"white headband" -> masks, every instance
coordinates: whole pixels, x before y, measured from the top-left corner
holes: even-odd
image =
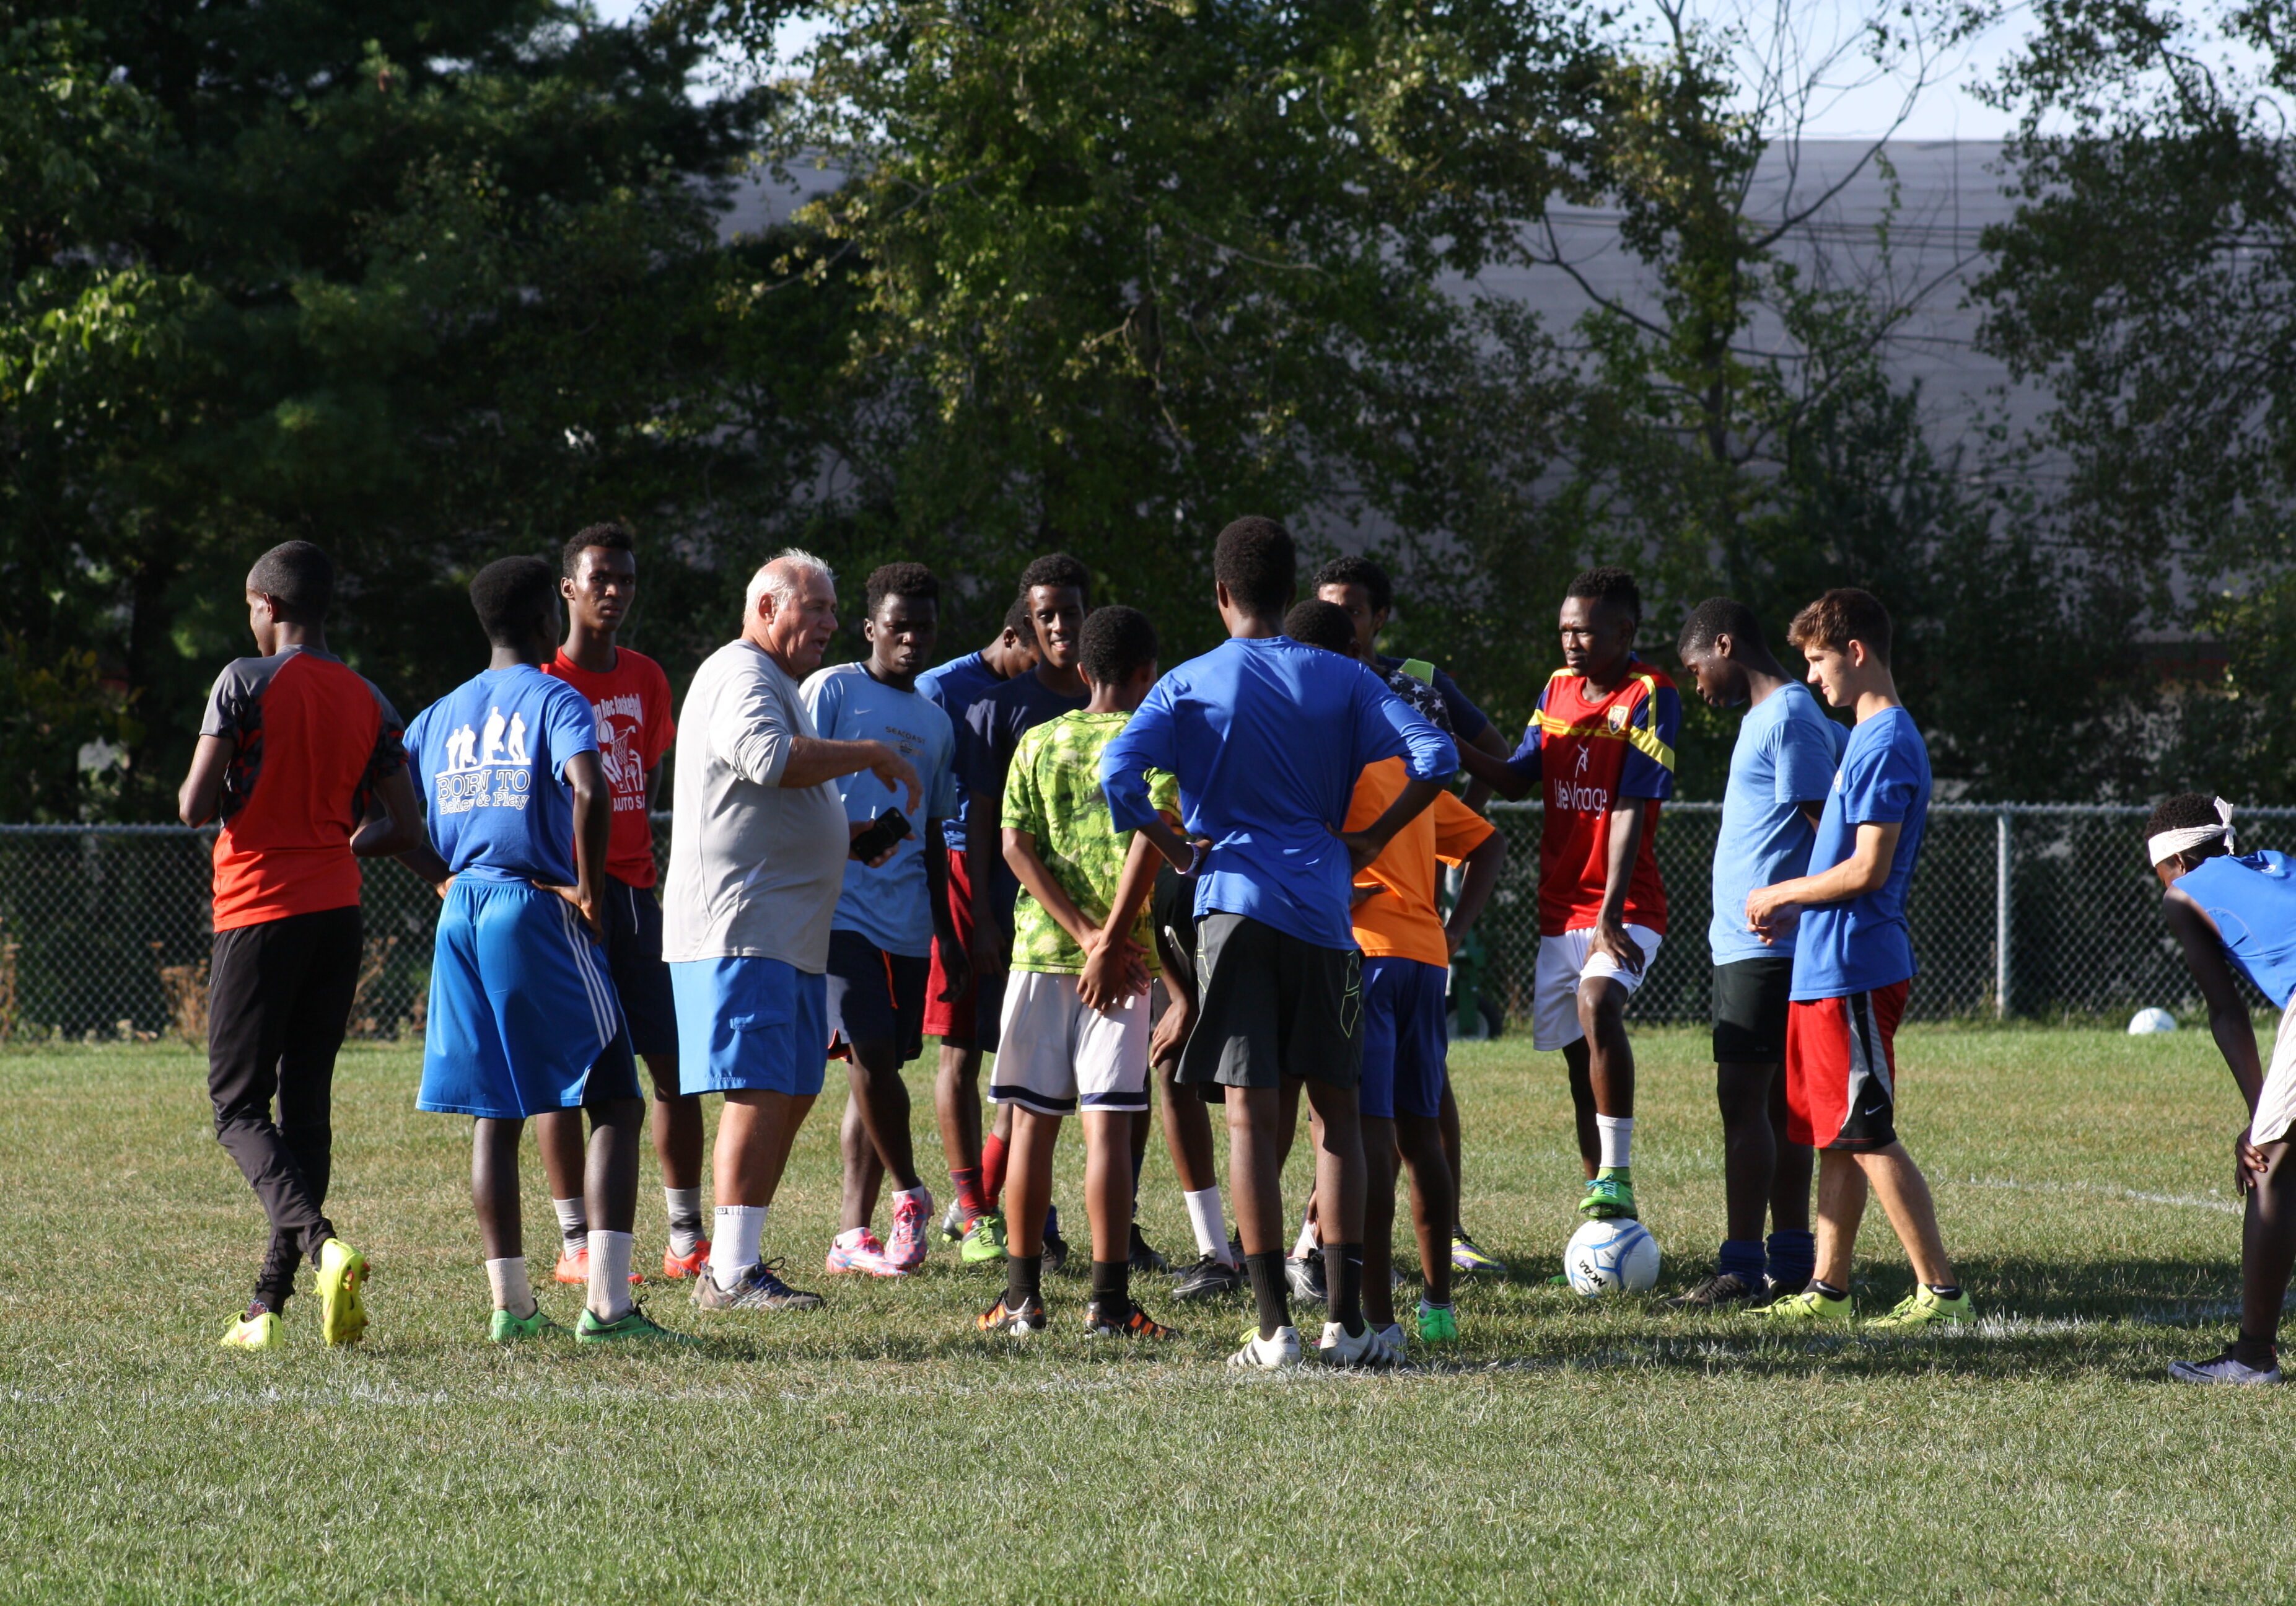
[[[2218,797],[2213,802],[2220,823],[2212,826],[2195,826],[2163,832],[2149,837],[2147,846],[2151,862],[2155,866],[2188,850],[2222,840],[2226,852],[2234,851],[2234,836],[2232,824],[2233,807]]]

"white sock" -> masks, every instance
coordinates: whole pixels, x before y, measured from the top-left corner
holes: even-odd
[[[588,1232],[585,1198],[578,1195],[570,1199],[554,1199],[553,1205],[560,1224],[562,1237],[570,1245],[584,1241]]]
[[[690,1255],[701,1240],[701,1188],[675,1189],[664,1187],[664,1192],[671,1249],[679,1256]]]
[[[1629,1167],[1630,1163],[1631,1139],[1634,1124],[1634,1118],[1599,1115],[1595,1118],[1600,1151],[1600,1166],[1604,1168]]]
[[[717,1206],[709,1264],[712,1275],[719,1290],[730,1290],[750,1266],[758,1265],[767,1207]]]
[[[1221,1193],[1218,1185],[1204,1190],[1184,1192],[1184,1198],[1200,1254],[1210,1256],[1225,1266],[1231,1261]]]
[[[1292,1250],[1292,1258],[1300,1259],[1321,1246],[1316,1224],[1312,1215],[1304,1218],[1301,1231]]]
[[[538,1307],[530,1289],[525,1257],[520,1256],[485,1261],[485,1267],[493,1294],[495,1307],[523,1319],[531,1317]]]
[[[628,1278],[634,1251],[634,1234],[594,1229],[587,1235],[589,1266],[587,1306],[594,1318],[604,1323],[617,1322],[631,1309]]]

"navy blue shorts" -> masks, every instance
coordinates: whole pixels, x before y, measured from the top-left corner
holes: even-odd
[[[607,1100],[640,1097],[632,1053],[603,952],[570,903],[526,881],[489,881],[457,876],[447,894],[436,930],[418,1109],[510,1120]]]
[[[1390,1119],[1399,1113],[1431,1119],[1437,1118],[1447,1083],[1447,1020],[1446,1005],[1447,969],[1398,956],[1366,958],[1362,969],[1363,1026],[1362,1071],[1357,1097],[1361,1116]]]
[[[635,1051],[641,1055],[674,1055],[677,1047],[677,1019],[668,971],[662,958],[663,916],[656,889],[639,888],[608,875],[602,902],[604,953]]]
[[[672,963],[670,967],[679,1020],[679,1077],[682,1094],[758,1089],[805,1098],[818,1094],[824,1086],[826,1053],[825,977],[799,971],[785,962],[759,956],[726,956]]]
[[[877,947],[860,933],[848,930],[831,931],[826,978],[826,1018],[832,1053],[841,1055],[851,1043],[891,1043],[898,1061],[904,1063],[921,1056],[931,955],[899,955]]]

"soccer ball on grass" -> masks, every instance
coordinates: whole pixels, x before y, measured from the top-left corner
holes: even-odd
[[[1645,1292],[1654,1286],[1660,1271],[1660,1251],[1653,1237],[1637,1220],[1620,1219],[1587,1222],[1574,1233],[1564,1251],[1564,1268],[1573,1291],[1587,1298]]]

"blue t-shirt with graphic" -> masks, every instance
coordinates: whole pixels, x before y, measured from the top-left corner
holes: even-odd
[[[922,791],[910,835],[901,840],[890,859],[873,868],[848,857],[832,930],[854,931],[889,953],[921,958],[930,954],[933,932],[925,856],[929,821],[952,818],[957,799],[953,727],[944,709],[918,692],[899,690],[875,680],[860,662],[820,669],[805,682],[800,693],[822,740],[882,742],[899,751],[917,773]],[[867,823],[889,809],[909,812],[906,791],[887,786],[865,769],[834,781],[850,823]]]
[[[1862,721],[1850,732],[1811,848],[1808,873],[1820,874],[1853,856],[1858,825],[1901,823],[1890,873],[1882,886],[1852,900],[1808,907],[1801,914],[1790,996],[1797,1002],[1841,996],[1906,981],[1916,972],[1905,912],[1906,897],[1923,840],[1932,783],[1925,744],[1909,713],[1892,707]]]
[[[1412,778],[1444,781],[1458,767],[1454,741],[1392,692],[1379,676],[1352,659],[1281,637],[1234,639],[1166,673],[1103,753],[1100,779],[1118,830],[1136,830],[1154,815],[1148,774],[1161,770],[1177,774],[1185,830],[1213,843],[1196,888],[1195,914],[1220,912],[1246,915],[1318,946],[1353,949],[1349,853],[1339,835],[1363,768],[1387,757],[1402,757]]]
[[[539,881],[557,886],[575,883],[571,790],[563,776],[567,761],[579,753],[598,751],[594,717],[590,703],[573,687],[530,665],[484,672],[423,709],[406,729],[406,744],[416,789],[424,797],[430,840],[453,873],[481,880]]]
[[[1712,913],[1709,943],[1716,966],[1750,959],[1790,957],[1797,946],[1792,928],[1768,946],[1746,928],[1745,904],[1750,891],[1807,873],[1815,830],[1797,805],[1821,801],[1829,794],[1845,737],[1843,728],[1824,716],[1807,686],[1791,682],[1748,710],[1742,719],[1731,759],[1712,866]]]
[[[972,733],[968,718],[973,707],[1004,681],[988,667],[982,652],[976,650],[919,675],[915,683],[917,692],[931,700],[949,717],[955,738],[954,774],[959,794],[955,814],[944,817],[943,835],[948,849],[957,852],[967,851],[966,822],[970,799],[966,783]]]

